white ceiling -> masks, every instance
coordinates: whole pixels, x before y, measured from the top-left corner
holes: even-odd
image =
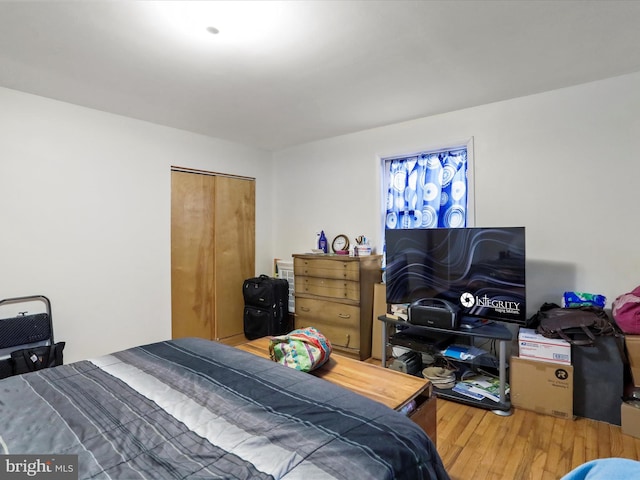
[[[0,86],[271,150],[463,108],[640,71],[640,1],[470,1],[303,1],[245,2],[0,1]],[[185,6],[198,9],[194,15],[203,24],[185,31],[179,28]],[[230,7],[230,11],[205,12],[204,7]],[[221,31],[214,36],[203,29],[210,24]]]

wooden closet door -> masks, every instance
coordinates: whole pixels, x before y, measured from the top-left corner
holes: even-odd
[[[172,338],[191,336],[220,340],[235,336],[243,336],[243,310],[242,283],[245,278],[253,277],[255,270],[255,180],[177,171],[172,171],[171,257],[172,265]]]
[[[242,290],[244,279],[255,276],[255,181],[221,176],[216,178],[215,250],[214,273],[216,298],[215,307],[215,321],[214,339],[223,339],[243,334],[243,322],[244,302]]]
[[[182,172],[172,171],[171,250],[172,270],[171,274],[172,294],[172,338],[191,336],[212,339],[214,331],[214,226],[215,177]]]

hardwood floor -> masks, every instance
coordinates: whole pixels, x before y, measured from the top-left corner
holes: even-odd
[[[514,408],[512,416],[502,417],[488,411],[444,400],[437,399],[437,448],[443,460],[446,469],[453,480],[557,480],[580,464],[597,458],[620,457],[640,460],[640,440],[622,433],[619,426],[582,418],[567,420]]]

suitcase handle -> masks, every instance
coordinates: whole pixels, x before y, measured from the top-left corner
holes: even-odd
[[[19,303],[29,301],[33,301],[40,300],[44,302],[46,306],[47,310],[47,314],[51,315],[51,305],[50,301],[46,296],[42,295],[36,295],[32,296],[17,297],[0,300],[0,305],[4,304]]]

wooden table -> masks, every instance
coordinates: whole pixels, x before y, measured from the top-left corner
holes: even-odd
[[[313,375],[381,403],[395,410],[400,410],[412,401],[416,400],[417,408],[408,416],[426,432],[435,444],[437,431],[436,424],[436,398],[432,394],[431,384],[428,380],[381,367],[376,365],[339,355],[333,352],[328,362],[318,369],[311,372]],[[269,358],[269,337],[264,337],[235,347],[265,358]]]

